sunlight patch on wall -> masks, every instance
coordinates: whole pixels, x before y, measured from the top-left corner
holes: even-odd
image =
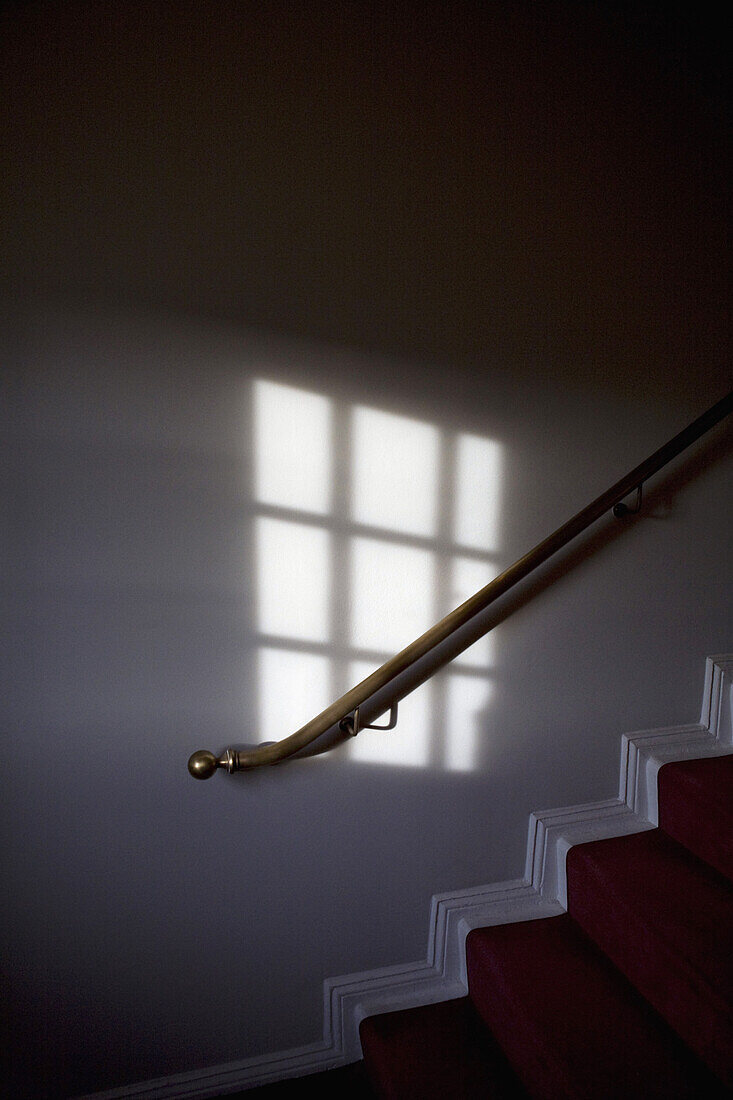
[[[392,652],[397,652],[430,627],[435,620],[435,555],[422,549],[358,537],[352,540],[351,554],[352,570],[350,584],[351,616],[351,643],[358,648]]]
[[[301,640],[324,641],[330,636],[330,569],[329,534],[324,530],[285,520],[259,517],[256,522],[258,628],[261,633]]]
[[[362,762],[398,766],[424,767],[430,763],[431,707],[433,684],[429,682],[416,690],[399,704],[399,720],[395,729],[389,731],[365,730],[350,743],[349,752],[351,759]],[[366,662],[352,662],[349,667],[349,676],[352,683],[357,684],[373,671],[375,666]],[[386,724],[388,715],[383,715],[375,721],[379,724]]]
[[[501,447],[496,441],[462,433],[457,437],[454,526],[454,539],[457,544],[489,552],[498,550],[498,530],[501,481]]]
[[[261,502],[321,514],[327,513],[331,506],[332,471],[332,402],[327,398],[293,387],[258,379],[254,384],[254,436],[255,498]]]
[[[471,675],[451,672],[448,676],[445,737],[444,744],[445,764],[450,770],[471,771],[476,767],[482,727],[482,718],[489,702],[493,686],[484,679]]]
[[[297,731],[332,701],[332,686],[329,661],[325,656],[265,647],[260,647],[258,654],[259,724],[258,731],[263,741],[278,741]]]
[[[360,406],[353,409],[352,496],[351,504],[352,516],[358,522],[399,532],[427,536],[435,535],[438,465],[440,434],[435,426],[401,416]]]
[[[448,611],[460,605],[491,581],[496,575],[496,568],[483,561],[459,556],[453,558],[450,564],[451,587]],[[495,638],[492,633],[488,633],[478,640],[454,660],[454,664],[459,664],[490,668],[494,659],[494,646]]]
[[[296,387],[261,379],[253,384],[252,465],[255,632],[258,647],[256,676],[261,739],[280,740],[293,732],[496,576],[502,448],[496,441],[366,406],[351,404]],[[472,770],[479,763],[478,741],[490,699],[495,650],[489,634],[454,660],[451,672],[427,683],[400,702],[398,727],[388,732],[363,731],[346,749],[350,760],[375,764]]]

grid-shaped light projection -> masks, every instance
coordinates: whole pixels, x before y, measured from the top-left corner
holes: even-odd
[[[484,713],[490,700],[492,685],[486,679],[451,671],[447,678],[447,693],[443,746],[444,766],[451,771],[472,771],[476,767]]]
[[[266,517],[259,517],[256,526],[256,546],[258,565],[257,601],[259,630],[264,634],[309,641],[327,641],[330,630],[330,573],[329,534],[324,530],[299,523]]]
[[[498,442],[472,434],[450,434],[436,425],[363,405],[349,406],[308,390],[263,379],[254,383],[252,436],[256,630],[259,640],[257,657],[258,715],[263,740],[280,740],[305,724],[332,701],[429,628],[441,616],[467,599],[496,576],[502,450]],[[445,674],[423,685],[401,702],[397,728],[388,732],[363,731],[347,749],[350,760],[393,767],[437,767],[466,772],[476,767],[492,684],[493,648],[490,634],[458,657]]]
[[[430,536],[435,534],[437,507],[437,489],[440,434],[434,425],[369,408],[359,406],[353,410],[352,495],[352,516],[360,523],[403,533]]]
[[[259,709],[258,716],[262,741],[277,741],[295,732],[326,707],[332,700],[333,689],[330,672],[330,661],[325,656],[264,646],[258,650]]]
[[[435,564],[433,554],[422,549],[358,537],[353,539],[351,553],[352,569],[350,589],[351,607],[351,642],[356,648],[384,652],[394,652],[403,648],[432,625],[434,620]]]
[[[254,386],[254,439],[255,497],[258,502],[324,515],[331,508],[332,474],[332,403],[328,398],[294,387],[259,379]]]
[[[428,683],[399,703],[399,720],[395,729],[383,732],[376,730],[362,732],[350,746],[350,757],[361,762],[395,766],[426,767],[430,762],[431,712],[432,684]],[[364,662],[352,662],[349,669],[352,682],[357,684],[374,670],[374,666]],[[383,715],[376,724],[387,724],[387,715]]]
[[[496,441],[462,433],[457,437],[455,482],[454,486],[455,502],[453,533],[455,541],[458,545],[487,552],[498,550],[498,530],[502,448]]]
[[[494,566],[484,561],[455,555],[450,562],[450,609],[458,606],[488,584],[497,573]],[[455,658],[454,664],[467,664],[487,668],[492,665],[494,649],[494,635],[488,633],[476,641],[463,653]]]

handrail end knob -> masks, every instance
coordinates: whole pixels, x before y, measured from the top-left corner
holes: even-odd
[[[215,772],[219,764],[217,757],[211,752],[207,750],[198,750],[191,755],[188,762],[188,770],[192,777],[201,780],[210,778]]]

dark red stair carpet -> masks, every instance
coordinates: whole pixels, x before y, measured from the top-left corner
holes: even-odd
[[[360,1029],[366,1069],[377,1095],[385,1100],[446,1100],[472,1100],[476,1097],[484,1097],[488,1100],[527,1100],[527,1096],[495,1040],[485,1029],[468,997],[409,1010],[383,1014],[363,1020]]]
[[[733,754],[727,756],[691,760],[663,766],[658,775],[659,793],[660,826],[667,833],[728,878],[733,881]]]
[[[568,852],[568,910],[574,918],[699,1056],[733,1089],[733,953],[730,936],[733,926],[733,890],[726,879],[660,830],[579,845]]]
[[[536,1100],[664,1100],[733,1094],[733,783],[733,755],[665,765],[659,772],[660,829],[576,846],[568,852],[568,915],[472,931],[466,943],[470,998],[367,1019],[361,1027],[365,1066],[377,1096],[394,1100],[441,1097],[459,1100],[525,1095]]]
[[[630,984],[566,914],[553,918],[475,930],[468,936],[467,955],[470,994],[481,1015],[502,1046],[533,1097],[549,1100],[559,1097],[582,1097],[609,1100],[632,1097],[668,1100],[702,1096],[710,1075],[682,1048],[668,1028]]]

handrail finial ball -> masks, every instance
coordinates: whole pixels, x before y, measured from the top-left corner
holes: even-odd
[[[207,750],[198,750],[192,754],[188,762],[188,768],[189,772],[194,778],[202,780],[209,778],[215,773],[219,764],[216,756],[211,752]]]

